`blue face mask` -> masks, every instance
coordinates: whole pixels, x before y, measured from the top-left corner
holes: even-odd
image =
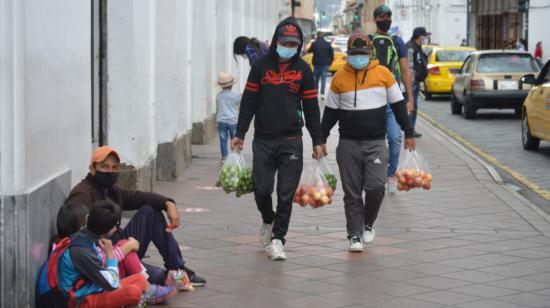
[[[289,59],[291,58],[297,53],[298,47],[290,48],[282,46],[278,44],[277,43],[277,48],[276,50],[279,56],[283,59]]]
[[[348,63],[357,70],[361,70],[367,67],[370,61],[370,57],[367,55],[351,55],[349,56],[348,57]]]

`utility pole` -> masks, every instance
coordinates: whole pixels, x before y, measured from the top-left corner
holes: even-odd
[[[301,6],[301,4],[299,0],[291,0],[291,16],[294,17],[295,17],[295,7],[297,7]]]

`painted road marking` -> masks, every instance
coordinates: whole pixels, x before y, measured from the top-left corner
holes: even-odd
[[[437,120],[424,112],[418,110],[418,113],[421,117],[447,134],[459,142],[464,146],[473,151],[484,159],[488,162],[510,174],[512,177],[539,195],[546,200],[550,200],[550,191],[541,188],[536,184],[527,179],[523,174],[504,164],[497,159],[493,156],[485,152],[481,149],[470,142],[460,135],[456,133],[437,121]]]
[[[203,208],[186,208],[178,210],[183,213],[200,213],[209,212],[210,210],[211,209]]]

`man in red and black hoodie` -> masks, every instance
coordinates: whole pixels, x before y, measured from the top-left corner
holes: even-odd
[[[322,137],[317,92],[312,71],[305,61],[300,58],[300,53],[303,43],[303,35],[300,27],[294,18],[286,18],[276,28],[268,54],[256,60],[251,69],[241,101],[236,136],[232,141],[232,148],[237,151],[242,150],[244,138],[253,117],[255,131],[253,143],[253,180],[256,203],[262,216],[263,223],[260,233],[260,242],[265,246],[270,258],[276,260],[285,260],[286,256],[283,247],[290,220],[293,198],[301,176],[303,161],[302,129],[304,121],[313,141],[313,157],[318,160],[323,156],[321,147]],[[275,174],[277,171],[277,205],[276,212],[273,211],[271,195],[273,191]]]

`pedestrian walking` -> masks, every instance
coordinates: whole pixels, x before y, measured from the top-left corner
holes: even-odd
[[[405,131],[405,148],[411,150],[415,148],[412,128],[409,123],[403,95],[393,74],[377,60],[372,60],[373,48],[369,36],[356,31],[348,39],[348,62],[343,70],[338,71],[333,78],[328,96],[322,121],[323,141],[323,153],[327,154],[325,143],[334,125],[338,122],[340,139],[336,152],[336,157],[341,177],[343,189],[348,238],[350,242],[349,251],[354,252],[363,251],[363,244],[373,243],[375,236],[374,224],[384,197],[388,159],[388,149],[385,142],[386,128],[386,107],[390,105],[400,126]],[[363,201],[363,191],[366,195]]]
[[[319,82],[321,82],[321,89],[320,93],[321,99],[325,100],[324,99],[326,76],[332,63],[334,59],[334,51],[330,43],[325,40],[323,32],[318,32],[317,38],[311,45],[307,52],[313,52],[312,62],[314,69],[315,83],[318,90],[319,88]]]
[[[409,117],[410,123],[414,131],[414,137],[418,138],[422,136],[420,133],[416,132],[415,127],[418,109],[418,98],[420,90],[420,84],[424,82],[428,74],[427,63],[427,56],[422,49],[422,45],[430,33],[423,27],[418,27],[413,30],[412,38],[408,41],[406,45],[408,49],[408,58],[411,74],[413,93],[413,98],[414,106],[413,111],[409,113]]]
[[[256,60],[256,59],[268,53],[269,51],[269,47],[266,43],[259,41],[256,37],[249,38],[245,36],[240,36],[235,39],[233,45],[233,54],[236,61],[236,55],[242,56],[248,59],[251,67]]]
[[[260,243],[266,247],[269,258],[276,260],[283,260],[287,258],[284,248],[285,240],[291,216],[293,198],[299,182],[303,165],[303,147],[302,140],[303,114],[305,118],[305,123],[313,142],[313,157],[319,160],[322,156],[321,139],[320,114],[313,74],[309,66],[299,55],[304,41],[302,31],[296,20],[291,17],[280,22],[274,33],[269,53],[256,61],[250,71],[241,103],[236,136],[232,141],[232,148],[237,151],[242,151],[244,138],[253,117],[255,130],[253,142],[253,179],[255,200],[263,222],[260,232]],[[277,210],[273,212],[272,197],[274,178],[277,172]]]
[[[237,124],[238,114],[241,98],[241,94],[232,91],[232,86],[238,81],[237,78],[226,72],[221,72],[218,77],[217,84],[223,89],[216,95],[216,107],[217,121],[220,143],[221,157],[222,155],[221,161],[223,164],[228,154],[227,143],[235,136]]]
[[[537,41],[536,47],[534,53],[534,57],[540,68],[544,67],[543,66],[542,58],[543,58],[542,42],[540,40],[538,43]]]
[[[388,33],[392,23],[392,13],[389,7],[385,5],[381,5],[376,8],[373,13],[374,20],[377,28],[376,32],[369,35],[373,45],[373,55],[379,62],[379,64],[384,66],[390,70],[394,75],[401,90],[405,89],[405,95],[409,112],[413,111],[413,96],[409,68],[407,47],[400,37]],[[392,108],[388,105],[386,109],[387,135],[387,140],[389,148],[389,161],[387,173],[387,184],[389,193],[394,195],[397,191],[397,181],[395,174],[399,161],[402,137],[401,129],[396,121]]]

